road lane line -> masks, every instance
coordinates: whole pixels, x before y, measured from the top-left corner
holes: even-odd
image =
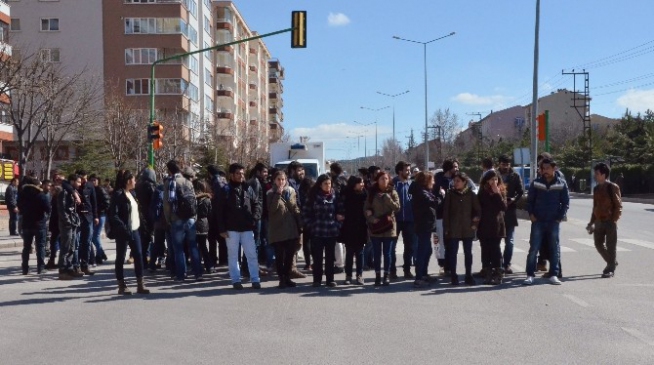
[[[622,330],[634,337],[640,340],[646,344],[652,346],[654,346],[654,340],[653,340],[641,332],[635,329],[631,328],[629,328],[621,327]]]
[[[564,294],[563,296],[576,304],[580,306],[585,308],[589,307],[589,304],[583,300],[573,295],[569,294]]]
[[[569,239],[569,240],[582,245],[590,247],[595,248],[594,240],[589,238],[577,238],[573,239]],[[629,252],[632,250],[617,246],[615,251],[622,252]],[[651,247],[654,248],[654,245]]]
[[[654,249],[654,244],[645,241],[634,239],[618,239],[618,241],[619,241],[631,244],[638,246],[643,247],[650,249]]]

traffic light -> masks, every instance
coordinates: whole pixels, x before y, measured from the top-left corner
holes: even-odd
[[[307,20],[306,15],[307,11],[292,11],[292,29],[291,44],[291,48],[306,48],[306,24]]]
[[[541,141],[545,141],[546,139],[546,130],[547,128],[546,117],[544,113],[543,114],[539,114],[537,117],[538,133],[538,140]]]
[[[163,140],[162,142],[163,136],[163,127],[159,122],[155,121],[154,121],[152,125],[148,126],[148,139],[153,142],[153,145],[154,149],[160,149],[163,145]]]

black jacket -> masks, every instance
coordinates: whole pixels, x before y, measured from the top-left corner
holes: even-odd
[[[345,218],[341,230],[341,236],[340,240],[345,243],[346,247],[355,251],[362,249],[368,240],[368,230],[366,220],[364,213],[364,204],[367,198],[367,192],[364,190],[359,193],[346,187],[343,191],[342,195],[344,203],[344,214]]]
[[[102,186],[96,186],[95,189],[97,205],[98,214],[99,216],[106,215],[109,208],[110,202],[110,196]]]
[[[412,205],[414,221],[414,225],[416,233],[431,232],[435,232],[436,230],[437,211],[442,205],[444,198],[439,194],[435,196],[432,192],[425,189],[414,189],[412,196]]]
[[[451,187],[451,180],[445,176],[444,171],[436,173],[434,178],[435,184],[432,192],[435,196],[439,196],[444,202],[444,195],[441,195],[440,192],[441,189],[447,192]],[[443,204],[440,204],[437,209],[437,219],[443,219]]]
[[[217,204],[215,207],[218,230],[219,233],[224,233],[228,231],[244,232],[253,230],[256,221],[261,219],[262,213],[262,207],[254,191],[247,183],[237,184],[230,182],[217,192]]]
[[[196,232],[197,235],[207,235],[209,231],[209,219],[212,215],[211,194],[201,193],[196,196],[197,200],[197,209]]]
[[[129,240],[133,231],[130,220],[132,209],[129,199],[126,194],[130,194],[135,195],[131,192],[127,192],[122,189],[116,189],[112,194],[110,206],[107,214],[107,218],[114,236],[116,239],[125,240]]]
[[[76,209],[76,204],[73,196],[74,190],[71,190],[72,186],[68,184],[69,189],[67,189],[65,184],[62,183],[63,190],[57,194],[57,212],[60,228],[64,227],[73,228],[79,227],[80,223],[80,219]]]
[[[10,184],[7,188],[5,192],[5,200],[7,207],[9,210],[13,210],[17,206],[18,188]]]
[[[19,198],[17,204],[22,216],[22,229],[47,229],[47,220],[51,207],[48,197],[43,193],[42,189],[34,185],[29,184],[25,184],[20,191]]]
[[[521,199],[524,194],[524,187],[520,175],[514,172],[512,168],[506,177],[501,175],[506,188],[507,198],[507,209],[504,215],[505,226],[512,227],[518,226],[518,221],[516,212],[517,208],[517,202]]]
[[[266,204],[264,196],[266,192],[260,180],[255,176],[254,176],[246,182],[253,189],[254,193],[258,200],[259,204],[262,208],[262,213],[261,217],[267,217],[267,211],[265,205]]]
[[[95,191],[95,187],[89,182],[87,182],[79,188],[78,192],[80,196],[82,203],[77,207],[79,215],[90,221],[94,219],[99,218],[97,207],[97,201]]]
[[[141,224],[151,232],[153,229],[153,222],[147,219],[149,212],[151,200],[156,190],[155,172],[149,168],[144,168],[141,173],[135,188],[135,195],[139,203],[139,209],[141,220]]]

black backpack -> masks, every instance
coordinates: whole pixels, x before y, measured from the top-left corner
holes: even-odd
[[[176,191],[176,196],[177,208],[175,213],[179,218],[183,220],[187,220],[192,218],[196,216],[197,212],[197,201],[195,193],[193,188],[188,184],[177,184]]]

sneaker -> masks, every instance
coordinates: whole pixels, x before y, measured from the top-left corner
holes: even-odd
[[[560,285],[562,284],[558,277],[554,275],[550,277],[549,280],[552,285]]]
[[[504,270],[504,273],[507,274],[512,274],[514,273],[511,266],[507,266]]]
[[[327,286],[333,288],[338,286],[338,284],[337,283],[332,281],[332,282],[327,283]]]
[[[364,281],[362,277],[361,276],[357,276],[356,279],[355,284],[358,285],[364,285]]]
[[[252,284],[252,288],[255,289],[261,289],[261,284],[258,282],[253,282]]]
[[[346,279],[343,283],[343,285],[351,285],[352,283],[352,277],[346,277]]]
[[[243,286],[239,281],[238,283],[234,283],[233,285],[233,289],[238,290],[243,290]]]
[[[44,268],[45,269],[42,269],[37,272],[39,276],[40,275],[45,275],[49,273],[49,271],[48,270]]]
[[[307,277],[307,275],[300,272],[301,271],[296,270],[292,270],[290,274],[290,278],[293,279],[302,279]]]
[[[471,286],[476,285],[476,282],[473,276],[471,275],[465,277],[465,284]]]
[[[460,284],[459,281],[458,276],[453,276],[451,279],[451,285],[456,286],[458,286]]]
[[[532,276],[528,276],[523,282],[523,285],[533,285],[535,280],[536,279]]]
[[[336,266],[334,268],[334,273],[337,274],[344,273],[344,268]]]
[[[398,273],[393,272],[391,273],[390,274],[390,279],[393,280],[397,280],[399,278],[397,274]]]
[[[415,276],[409,271],[408,271],[404,273],[404,278],[407,279],[415,279]]]
[[[427,282],[423,280],[415,280],[413,285],[415,289],[416,288],[420,288],[424,287],[428,285],[428,282]]]
[[[609,272],[611,271],[604,273],[602,274],[602,278],[612,278],[614,276],[614,272]]]

